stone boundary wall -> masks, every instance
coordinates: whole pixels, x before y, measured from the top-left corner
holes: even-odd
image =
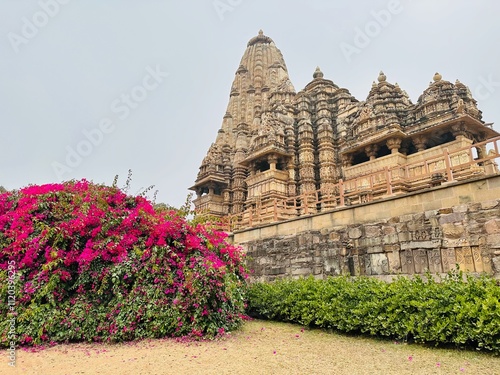
[[[492,177],[451,183],[411,195],[397,196],[378,201],[263,226],[236,232],[232,235],[232,241],[246,250],[248,257],[248,266],[253,271],[252,280],[261,281],[290,276],[295,277],[311,275],[320,278],[330,275],[368,275],[388,279],[400,274],[411,275],[424,273],[428,270],[432,273],[445,273],[459,264],[460,268],[469,272],[486,272],[500,279],[500,175]]]

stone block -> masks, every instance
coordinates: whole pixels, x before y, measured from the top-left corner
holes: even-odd
[[[382,246],[371,246],[366,249],[366,251],[367,253],[372,254],[376,253],[380,253],[384,252],[384,250]]]
[[[487,236],[487,244],[488,244],[490,248],[500,248],[500,234],[491,234]]]
[[[491,201],[481,202],[481,208],[485,210],[492,209],[498,206],[500,202],[497,200],[489,200]]]
[[[439,219],[440,224],[442,225],[446,223],[462,222],[463,221],[465,217],[464,213],[460,213],[456,212],[458,213],[452,213],[444,215],[441,215],[441,217]]]
[[[481,210],[481,204],[479,203],[473,203],[468,206],[468,212],[477,212]]]
[[[397,216],[393,217],[390,217],[392,218],[388,219],[387,223],[392,224],[398,223],[400,222],[400,218]]]
[[[379,226],[365,226],[365,236],[368,237],[375,237],[380,236],[381,232],[381,230]]]
[[[411,241],[412,239],[411,233],[406,231],[404,232],[398,233],[398,241],[400,242],[404,242]]]
[[[456,206],[455,206],[452,208],[453,212],[460,212],[464,213],[468,211],[468,205],[464,204]]]
[[[384,252],[399,252],[400,248],[400,245],[398,244],[386,244],[382,246]]]
[[[457,225],[449,223],[446,223],[442,225],[442,229],[443,235],[446,239],[447,238],[455,239],[463,237],[465,233],[465,227],[461,225]]]
[[[353,239],[357,239],[361,237],[363,233],[360,227],[353,227],[355,228],[350,228],[348,232],[349,238]]]
[[[424,214],[425,219],[428,220],[437,216],[438,212],[438,210],[427,210],[429,211],[425,211]]]
[[[484,228],[486,232],[486,233],[491,234],[500,233],[500,219],[491,219],[484,224]]]
[[[443,271],[442,264],[441,253],[439,249],[433,249],[428,251],[427,256],[428,254],[428,260],[429,270],[432,274],[437,273],[442,273]]]
[[[336,231],[329,233],[329,239],[332,241],[340,241],[341,237],[341,236],[340,232]]]
[[[491,264],[492,262],[492,268],[496,276],[500,275],[500,256],[499,256],[492,258]]]
[[[455,269],[455,266],[457,262],[454,248],[446,248],[441,250],[441,256],[442,260],[443,272],[447,272]]]
[[[443,242],[443,246],[448,247],[455,247],[470,246],[470,243],[468,238],[459,238],[457,239],[444,239]]]
[[[383,226],[382,229],[382,233],[385,235],[389,235],[396,234],[396,228],[392,226]]]
[[[400,222],[406,222],[413,221],[413,215],[411,214],[408,214],[400,216]]]
[[[362,238],[354,241],[358,241],[358,246],[363,247],[368,247],[380,245],[382,243],[382,239],[379,237],[371,237],[369,238]],[[356,244],[355,245],[357,248]]]
[[[389,273],[388,263],[387,256],[384,254],[371,254],[369,259],[370,263],[369,267],[366,268],[368,269],[369,268],[369,274],[374,275],[380,275]]]
[[[429,269],[427,254],[427,251],[424,249],[417,249],[413,251],[413,252],[415,271],[415,273],[419,274],[424,273]]]
[[[401,269],[402,273],[411,275],[415,273],[413,254],[412,250],[408,249],[400,252],[401,265]]]
[[[399,251],[396,251],[387,253],[386,254],[388,261],[388,268],[390,273],[400,273],[401,271],[401,263]]]
[[[474,263],[471,248],[470,246],[462,246],[464,247],[455,248],[456,257],[457,263],[458,263],[461,270],[468,272],[474,272]]]
[[[385,245],[398,243],[399,242],[399,238],[398,234],[394,234],[382,236],[382,243]]]
[[[419,248],[430,249],[439,248],[441,244],[441,240],[431,240],[427,241],[414,241],[401,243],[401,248],[402,250],[411,249],[415,249]]]
[[[313,273],[311,268],[309,267],[302,267],[300,268],[292,268],[291,272],[292,276],[302,276],[309,275]]]
[[[443,208],[438,210],[438,214],[443,215],[453,213],[453,209],[451,208]]]

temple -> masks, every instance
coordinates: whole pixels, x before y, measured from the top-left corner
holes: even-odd
[[[458,81],[452,83],[445,80],[437,73],[415,104],[397,83],[389,83],[384,73],[380,73],[364,101],[357,100],[344,88],[325,78],[318,67],[314,73],[312,81],[297,93],[289,78],[285,61],[272,39],[260,32],[249,41],[236,73],[230,92],[229,103],[219,131],[201,164],[195,184],[190,189],[196,191],[195,208],[211,215],[235,218],[235,229],[249,227],[385,198],[397,194],[406,194],[459,180],[498,173],[497,165],[499,133],[482,120],[482,115],[468,87]]]

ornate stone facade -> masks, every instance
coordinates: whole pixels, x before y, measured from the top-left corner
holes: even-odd
[[[403,194],[454,180],[497,173],[494,157],[498,152],[496,143],[493,157],[487,158],[487,142],[500,135],[481,120],[481,114],[469,89],[460,82],[450,83],[437,74],[415,104],[397,84],[390,84],[382,71],[364,101],[358,101],[344,88],[325,78],[318,67],[313,75],[313,80],[297,94],[290,80],[283,56],[272,40],[261,32],[249,41],[231,88],[228,107],[215,142],[211,145],[201,165],[193,190],[198,194],[194,202],[197,209],[219,216],[238,215],[241,222],[250,225],[258,212],[260,223],[271,222],[351,204],[361,203],[396,194]]]

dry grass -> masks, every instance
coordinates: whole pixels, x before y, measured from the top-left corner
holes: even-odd
[[[89,345],[85,344],[61,345],[35,353],[18,350],[17,368],[9,368],[5,349],[0,356],[0,374],[35,374],[39,375],[92,374],[148,375],[153,374],[239,374],[388,374],[475,374],[489,375],[500,374],[500,358],[485,353],[466,351],[430,348],[362,337],[351,337],[334,334],[319,330],[307,330],[295,325],[255,320],[245,323],[243,329],[219,341],[185,343],[172,340],[151,340],[119,345]]]

